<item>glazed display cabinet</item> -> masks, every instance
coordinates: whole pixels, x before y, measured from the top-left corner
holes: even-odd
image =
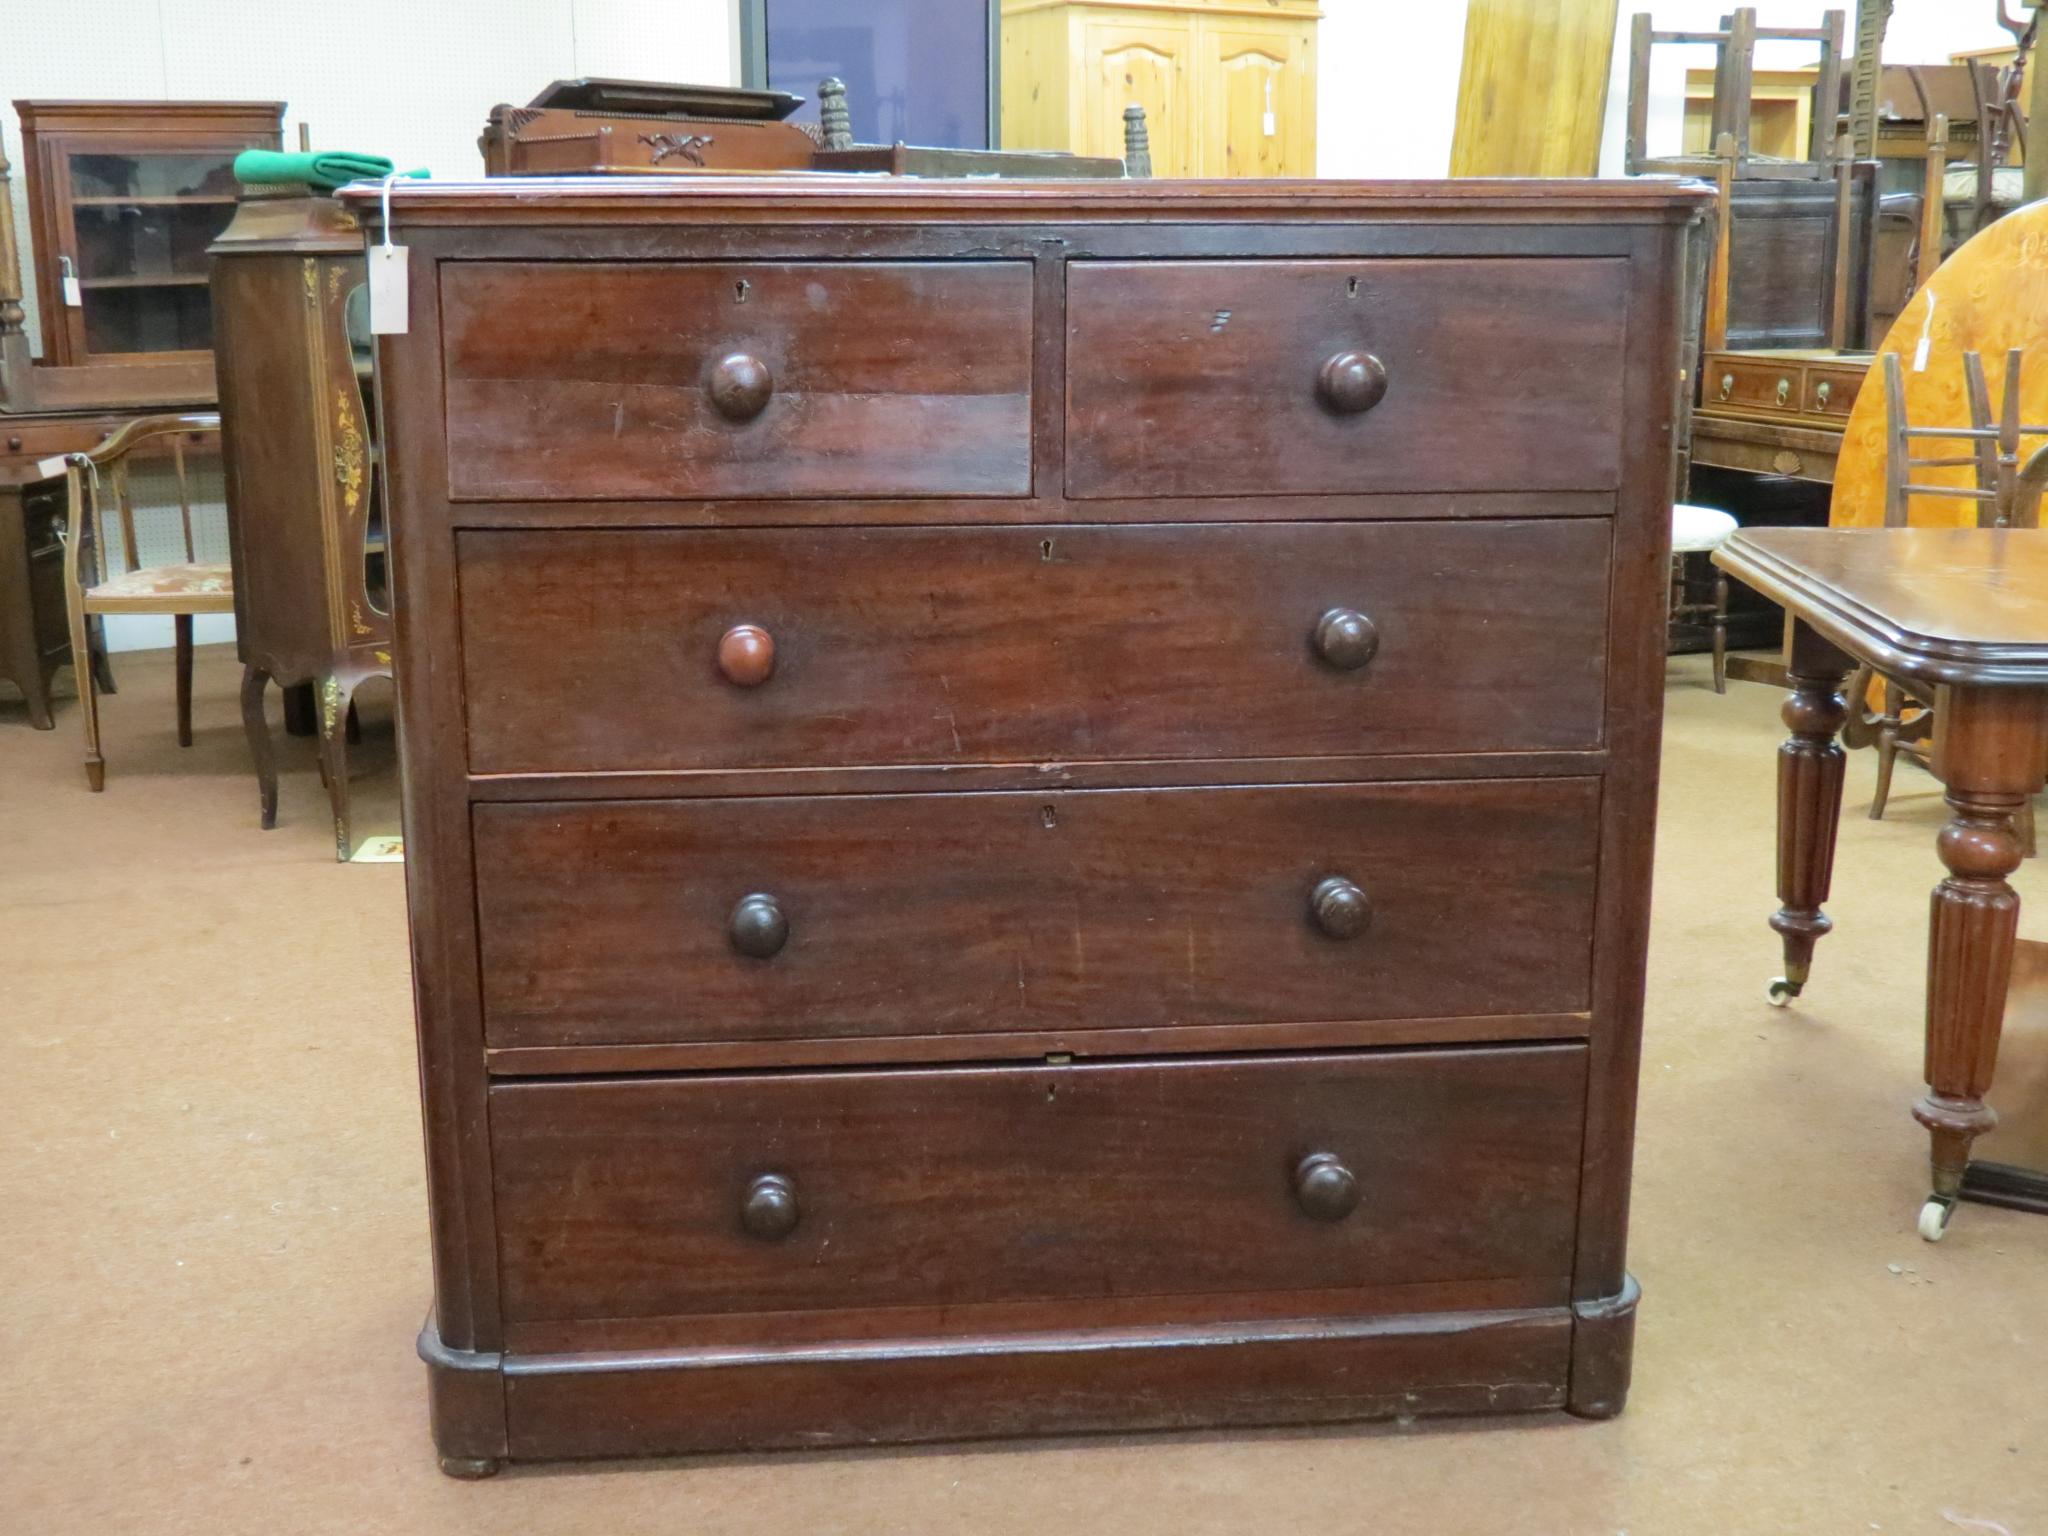
[[[212,398],[212,318],[207,251],[234,215],[238,192],[231,165],[242,148],[279,148],[282,102],[18,101],[30,208],[33,261],[45,363],[73,367],[190,366],[190,398]]]

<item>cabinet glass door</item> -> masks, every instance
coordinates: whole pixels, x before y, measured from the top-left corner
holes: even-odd
[[[77,288],[66,296],[81,308],[87,352],[91,354],[202,351],[212,346],[206,250],[233,216],[237,192],[232,173],[233,148],[214,151],[73,153],[67,158],[75,243],[73,278]]]

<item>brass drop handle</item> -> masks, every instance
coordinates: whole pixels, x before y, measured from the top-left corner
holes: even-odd
[[[1295,1168],[1294,1185],[1297,1202],[1304,1213],[1314,1219],[1333,1223],[1342,1220],[1353,1212],[1359,1203],[1361,1193],[1354,1175],[1333,1152],[1316,1152],[1304,1157]]]
[[[1817,409],[1827,409],[1832,393],[1832,382],[1824,380],[1818,384],[1815,397]]]
[[[766,960],[777,954],[785,946],[789,933],[788,919],[778,900],[771,894],[755,893],[742,897],[730,915],[728,932],[731,945],[738,953],[751,958]]]
[[[1370,618],[1356,610],[1338,607],[1327,610],[1318,618],[1312,634],[1312,642],[1317,655],[1327,664],[1339,670],[1354,670],[1364,667],[1376,653],[1379,642],[1377,630]]]
[[[1719,399],[1726,400],[1730,398],[1736,381],[1733,373],[1724,373],[1721,377],[1719,384]]]
[[[1321,366],[1316,385],[1318,396],[1329,409],[1340,414],[1359,414],[1371,409],[1385,396],[1388,383],[1387,370],[1381,361],[1371,354],[1354,350],[1335,353]]]
[[[742,1227],[752,1236],[767,1241],[778,1241],[790,1235],[799,1224],[801,1213],[793,1180],[781,1174],[765,1173],[754,1178],[748,1187],[741,1209]]]
[[[756,687],[767,681],[774,671],[776,646],[772,635],[762,627],[750,623],[730,627],[719,639],[716,654],[717,667],[727,680],[738,687]]]
[[[1350,940],[1364,933],[1371,924],[1371,908],[1366,894],[1358,884],[1346,877],[1333,875],[1322,880],[1314,888],[1310,897],[1310,916],[1317,929],[1332,940]]]
[[[1776,403],[1782,407],[1788,403],[1791,391],[1791,382],[1789,378],[1781,377],[1776,383]]]
[[[773,379],[768,366],[760,358],[745,352],[734,352],[724,357],[713,367],[706,387],[714,409],[727,420],[737,424],[753,420],[766,408],[773,391]]]

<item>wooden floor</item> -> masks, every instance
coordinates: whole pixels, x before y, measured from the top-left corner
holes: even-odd
[[[2048,1531],[2048,1220],[1968,1207],[1939,1248],[1914,1237],[1925,1145],[1906,1108],[1918,1087],[1921,972],[1940,803],[1924,775],[1903,766],[1890,820],[1869,823],[1870,756],[1853,757],[1831,936],[1799,1008],[1768,1009],[1771,779],[1778,695],[1749,684],[1714,698],[1699,657],[1673,663],[1632,1264],[1644,1287],[1633,1403],[1622,1419],[1176,1436],[522,1471],[468,1486],[435,1471],[412,1342],[429,1290],[400,868],[337,865],[309,742],[282,738],[280,826],[263,834],[240,733],[232,657],[209,650],[198,667],[196,746],[175,748],[167,656],[119,657],[120,695],[105,702],[107,793],[85,791],[75,705],[62,703],[55,733],[32,731],[18,702],[0,702],[0,1400],[0,1527],[11,1536],[644,1532],[1104,1536],[1127,1532],[1711,1536]],[[2018,1032],[1994,1097],[2009,1119],[1984,1152],[2048,1165],[2048,1024]],[[358,836],[395,828],[388,715],[373,707],[359,759]],[[2022,870],[2023,934],[2048,939],[2048,859]]]

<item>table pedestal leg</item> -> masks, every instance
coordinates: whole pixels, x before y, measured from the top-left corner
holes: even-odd
[[[1913,1107],[1914,1118],[1930,1131],[1932,1191],[1919,1219],[1922,1237],[1940,1239],[1960,1193],[1973,1141],[1996,1125],[1997,1115],[1983,1100],[1992,1083],[2013,965],[2020,900],[2006,879],[2022,862],[2024,843],[2016,819],[2041,779],[2042,710],[2036,697],[1946,688],[1938,701],[1934,769],[1945,785],[1951,818],[1938,837],[1937,849],[1948,874],[1932,892],[1929,946],[1925,1070],[1928,1091]]]
[[[1808,977],[1815,944],[1833,925],[1821,908],[1828,896],[1843,789],[1845,753],[1835,738],[1849,715],[1841,686],[1850,669],[1833,658],[1808,660],[1795,654],[1791,693],[1780,713],[1792,735],[1778,750],[1778,892],[1782,906],[1769,923],[1783,940],[1785,974],[1769,984],[1769,1001],[1780,1007],[1801,992]]]

